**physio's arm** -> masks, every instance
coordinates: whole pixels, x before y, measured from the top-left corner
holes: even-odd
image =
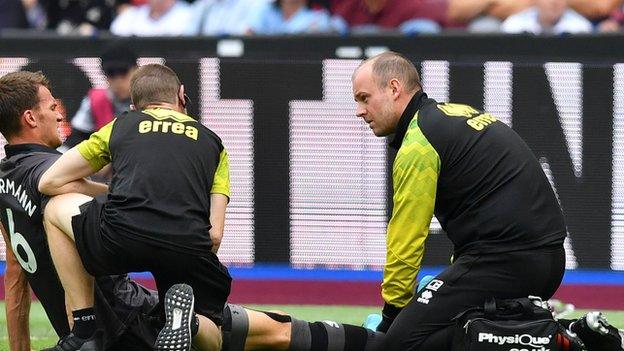
[[[229,162],[228,154],[224,148],[220,153],[219,162],[214,176],[213,183],[210,194],[211,199],[210,218],[210,222],[212,226],[210,230],[210,236],[213,243],[212,252],[217,253],[222,240],[224,227],[226,207],[229,201],[230,191]]]
[[[111,161],[111,156],[109,146],[110,137],[115,120],[114,120],[103,127],[97,132],[92,134],[89,139],[84,141],[66,152],[42,175],[38,185],[39,191],[47,195],[56,195],[66,192],[67,188],[62,188],[75,181],[80,180],[95,173],[101,169]],[[88,185],[83,183],[81,186],[86,191],[99,191],[92,189],[93,185]]]
[[[94,173],[94,170],[91,165],[81,154],[75,146],[62,155],[42,176],[38,185],[39,191],[44,194],[51,196],[71,192],[75,192],[80,188],[87,188],[84,178]]]
[[[213,193],[209,196],[211,197],[210,214],[210,218],[211,228],[209,232],[211,240],[213,245],[212,250],[216,254],[220,246],[222,240],[224,227],[226,208],[229,198],[225,195],[217,193]]]
[[[3,225],[0,222],[0,230],[6,244],[6,268],[4,280],[5,286],[5,297],[7,329],[10,350],[19,351],[26,351],[30,350],[29,315],[31,301],[29,286],[27,282],[25,273],[20,266],[11,248],[9,239]]]
[[[410,127],[396,158],[393,172],[394,186],[394,204],[393,213],[387,229],[387,256],[384,270],[382,288],[382,296],[386,304],[402,309],[413,297],[416,280],[424,252],[424,244],[429,232],[429,226],[434,210],[437,186],[437,181],[440,170],[440,157],[418,127]]]
[[[91,181],[83,178],[83,179],[76,180],[58,188],[50,189],[50,196],[63,194],[70,193],[79,193],[87,195],[93,197],[104,194],[108,193],[108,185],[101,183]],[[41,189],[41,181],[39,186]]]

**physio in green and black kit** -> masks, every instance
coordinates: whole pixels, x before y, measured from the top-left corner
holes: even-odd
[[[384,301],[383,320],[378,330],[387,330],[385,350],[450,350],[453,330],[453,317],[470,307],[482,305],[487,298],[517,298],[532,295],[548,299],[554,294],[562,279],[565,266],[564,240],[566,232],[563,216],[553,191],[539,163],[527,145],[512,129],[489,114],[462,104],[438,103],[423,92],[421,81],[414,65],[398,53],[387,52],[366,61],[353,74],[353,89],[357,107],[357,115],[365,120],[377,136],[395,135],[389,146],[398,150],[392,172],[394,184],[393,211],[387,230],[387,259],[384,271],[382,294]],[[454,245],[454,262],[414,297],[414,287],[421,264],[431,219],[434,214]]]

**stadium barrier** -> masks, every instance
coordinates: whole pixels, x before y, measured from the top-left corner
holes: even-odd
[[[228,210],[225,238],[219,256],[232,267],[249,267],[255,264],[277,264],[299,269],[315,268],[380,271],[385,257],[385,225],[392,206],[390,167],[394,156],[384,139],[375,138],[363,122],[355,117],[350,78],[361,59],[389,49],[401,52],[414,61],[421,72],[426,93],[435,99],[469,104],[487,110],[515,129],[528,143],[542,165],[557,194],[565,216],[569,234],[566,244],[568,269],[624,270],[624,51],[618,50],[624,43],[624,36],[590,36],[537,38],[530,36],[485,36],[447,35],[407,37],[345,37],[177,39],[125,39],[140,55],[139,64],[153,62],[166,63],[179,74],[193,102],[189,111],[221,136],[230,154],[233,197]],[[41,70],[52,80],[54,95],[62,100],[69,119],[73,116],[89,87],[106,87],[98,56],[105,44],[115,39],[0,37],[0,75],[20,69]],[[448,263],[452,247],[434,219],[424,264],[438,266]]]

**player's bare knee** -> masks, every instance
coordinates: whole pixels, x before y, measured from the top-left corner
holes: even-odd
[[[44,210],[43,216],[44,224],[47,228],[50,224],[51,225],[57,226],[58,222],[58,213],[60,208],[59,204],[59,200],[57,200],[57,197],[52,197],[48,202]]]
[[[193,338],[193,344],[196,348],[200,350],[213,351],[220,351],[222,344],[222,338],[220,329],[213,321],[206,317],[202,315],[197,314],[199,321],[199,327],[198,332]]]
[[[70,194],[65,194],[52,197],[45,208],[44,213],[44,225],[48,227],[52,225],[69,235],[73,232],[71,228],[71,217],[80,213],[80,206],[93,198],[82,194],[76,194],[72,193]]]

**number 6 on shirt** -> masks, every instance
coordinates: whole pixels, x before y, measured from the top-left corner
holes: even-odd
[[[6,210],[7,212],[8,230],[12,249],[18,261],[23,269],[32,274],[37,271],[37,264],[34,253],[30,246],[23,235],[17,232],[15,232],[15,228],[12,210],[7,208]],[[27,259],[26,261],[18,251],[18,246],[21,246],[26,254]]]

